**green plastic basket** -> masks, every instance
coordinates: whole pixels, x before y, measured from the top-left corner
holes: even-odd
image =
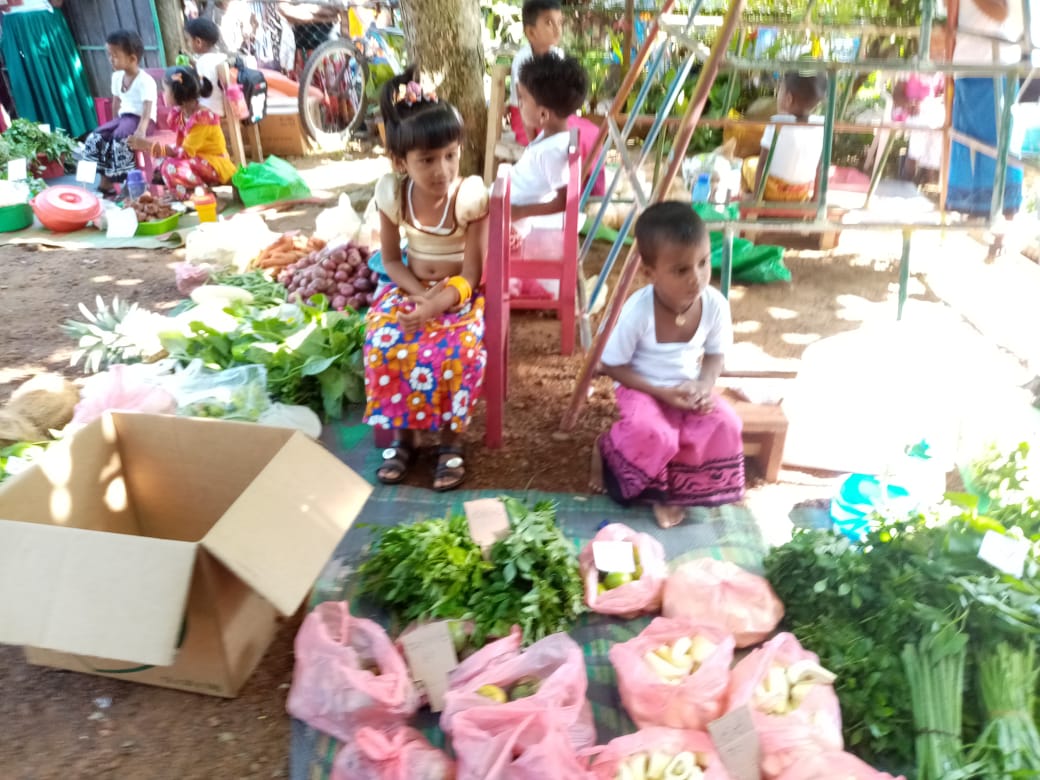
[[[31,206],[27,203],[0,207],[0,232],[10,232],[24,229],[32,225],[34,216]]]
[[[139,236],[150,235],[161,235],[173,231],[178,227],[180,215],[179,213],[176,213],[164,219],[155,221],[143,222],[139,223],[135,235]]]

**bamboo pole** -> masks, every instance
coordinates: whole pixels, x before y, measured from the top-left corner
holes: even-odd
[[[723,25],[698,78],[691,101],[681,121],[672,145],[669,165],[654,191],[651,202],[660,201],[680,169],[683,158],[707,101],[710,89],[717,76],[743,11],[745,0],[733,0],[727,11]],[[591,350],[587,356],[569,405],[561,421],[561,431],[572,430],[583,407],[609,335],[616,323],[638,269],[639,256],[635,242],[629,250],[619,283]]]

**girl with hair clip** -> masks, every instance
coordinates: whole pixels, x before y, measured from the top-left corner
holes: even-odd
[[[236,169],[229,156],[219,118],[209,109],[200,105],[200,98],[212,95],[213,86],[207,78],[200,79],[191,67],[179,66],[166,70],[163,82],[167,103],[175,106],[170,116],[170,124],[177,134],[176,146],[150,143],[147,139],[132,137],[130,141],[131,148],[138,150],[150,150],[154,159],[162,158],[156,169],[168,191],[181,200],[189,199],[197,187],[227,184]]]
[[[367,313],[364,351],[367,404],[365,419],[371,426],[395,430],[395,441],[384,452],[377,478],[388,485],[402,482],[415,461],[418,431],[438,433],[440,442],[432,487],[440,492],[458,487],[465,477],[462,442],[481,386],[486,359],[484,344],[484,300],[479,291],[487,245],[488,192],[479,176],[459,177],[463,124],[457,109],[420,87],[418,68],[413,65],[383,87],[380,105],[385,124],[387,147],[395,170],[376,184],[375,200],[380,216],[381,269],[390,280]],[[403,235],[407,240],[407,257],[401,245]]]

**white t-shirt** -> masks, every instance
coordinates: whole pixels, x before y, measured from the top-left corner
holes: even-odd
[[[534,57],[533,51],[529,43],[525,43],[517,52],[514,56],[511,67],[511,73],[509,105],[514,106],[518,106],[518,94],[517,85],[519,82],[519,73],[522,65]],[[560,47],[553,47],[550,51],[561,57],[565,54]]]
[[[510,177],[510,201],[512,205],[529,205],[551,201],[556,195],[557,190],[567,186],[569,177],[569,130],[547,136],[541,134],[526,147],[520,158],[512,167]],[[563,210],[557,214],[544,215],[514,221],[513,226],[522,236],[533,227],[550,228],[562,227]]]
[[[808,125],[779,127],[780,132],[774,155],[767,174],[790,184],[803,184],[815,182],[821,157],[824,137],[824,117],[809,116]],[[768,152],[777,128],[773,125],[767,125],[761,140],[761,146],[764,151]],[[779,114],[771,117],[771,121],[793,121],[797,118],[789,114]]]
[[[218,73],[219,67],[226,62],[227,56],[221,53],[212,51],[199,55],[194,66],[200,78],[206,78],[211,82],[213,90],[209,97],[199,99],[200,104],[214,112],[218,116],[222,117],[224,113],[224,94],[219,82]]]
[[[113,73],[111,83],[111,89],[113,97],[118,97],[120,101],[119,110],[120,114],[130,114],[142,116],[144,102],[151,102],[150,119],[156,122],[157,112],[157,86],[155,80],[143,70],[139,70],[137,75],[127,90],[123,91],[122,86],[125,72],[120,70]]]
[[[955,49],[953,59],[954,63],[985,64],[993,63],[993,43],[991,39],[979,37],[970,33],[980,33],[1001,38],[1010,41],[1017,41],[1023,33],[1022,0],[1008,0],[1008,17],[1002,22],[991,18],[982,12],[972,0],[962,0],[959,7]],[[1021,47],[1019,43],[999,44],[997,61],[1001,64],[1017,63],[1021,57]],[[1031,10],[1031,15],[1037,5],[1034,1]]]
[[[689,342],[662,343],[657,342],[654,309],[653,285],[648,285],[630,296],[623,307],[616,326],[610,335],[601,359],[602,363],[609,366],[629,366],[652,385],[665,387],[677,385],[685,381],[699,379],[702,355],[726,354],[732,344],[732,323],[728,302],[719,291],[711,287],[706,288],[702,294],[703,312],[698,328]]]

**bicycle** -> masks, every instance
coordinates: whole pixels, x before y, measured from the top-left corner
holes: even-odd
[[[301,121],[308,135],[323,148],[343,146],[366,118],[370,99],[376,95],[380,86],[403,69],[398,53],[390,43],[393,39],[403,51],[403,33],[398,26],[378,24],[382,13],[389,13],[391,23],[397,5],[385,2],[359,3],[348,0],[320,0],[311,4],[336,9],[338,18],[330,33],[330,38],[319,45],[308,54],[299,77],[298,103]]]

